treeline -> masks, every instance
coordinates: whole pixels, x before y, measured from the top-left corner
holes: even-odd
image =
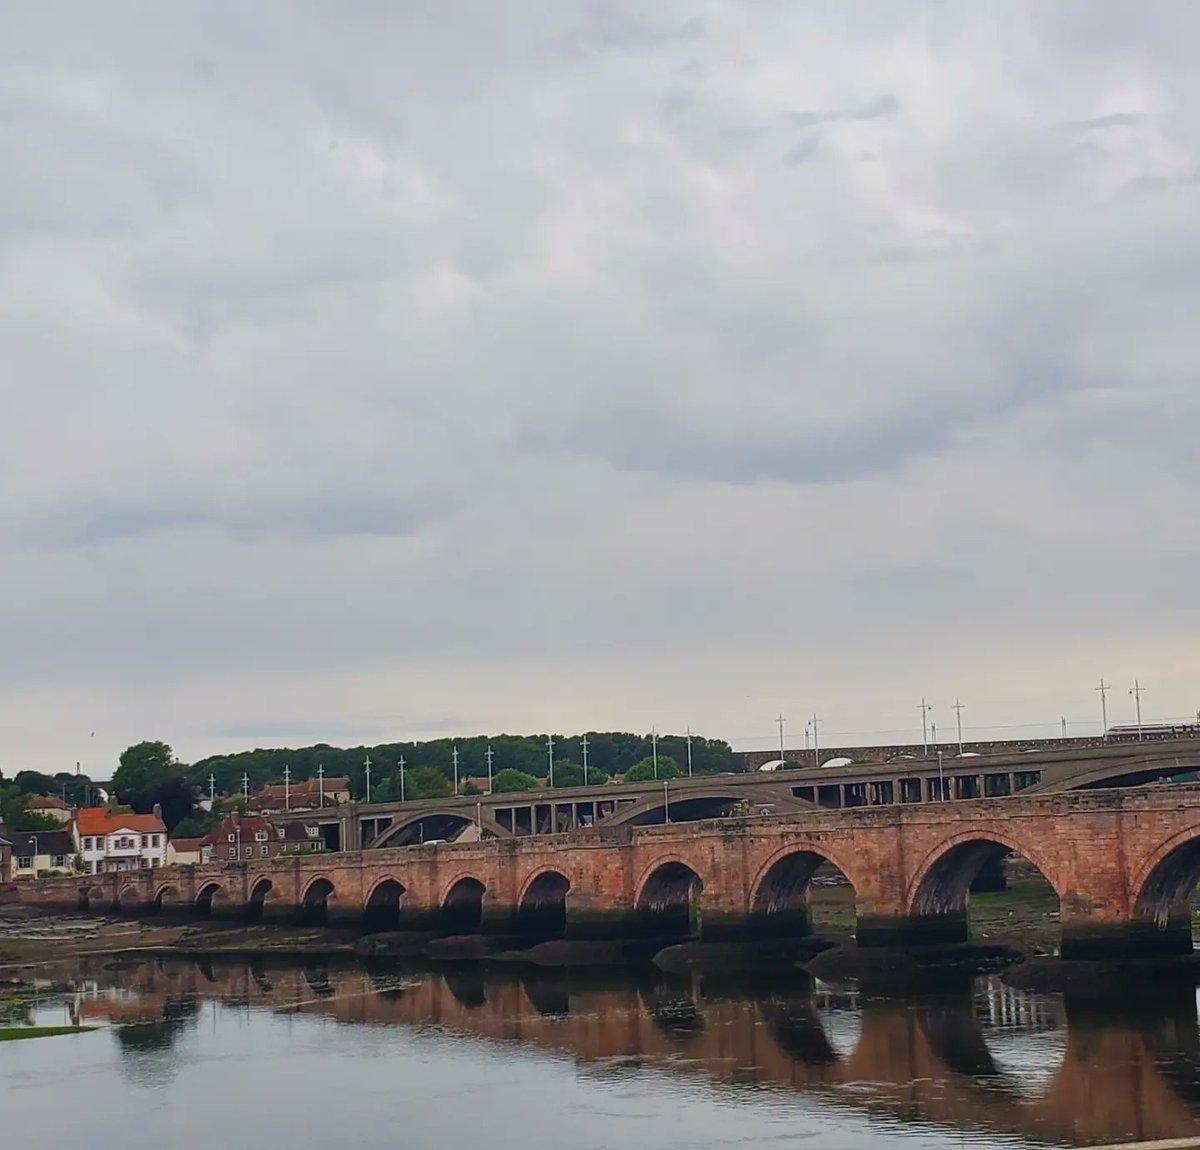
[[[293,749],[261,749],[202,759],[186,770],[187,779],[207,793],[211,774],[218,794],[241,791],[245,774],[252,792],[265,784],[282,781],[287,767],[293,783],[316,777],[320,767],[327,777],[349,777],[353,797],[362,798],[365,787],[365,760],[371,759],[372,798],[379,801],[399,798],[399,759],[405,758],[406,797],[417,798],[412,782],[436,772],[453,785],[453,750],[458,749],[458,778],[463,786],[468,778],[487,778],[486,750],[491,745],[493,774],[515,770],[542,780],[548,775],[547,735],[501,735],[340,748],[325,744]],[[589,732],[584,736],[554,736],[555,787],[583,783],[583,737],[587,739],[588,782],[623,774],[653,753],[651,737],[622,732]],[[691,736],[692,769],[695,774],[713,774],[740,770],[740,764],[727,742]],[[656,743],[659,757],[672,759],[683,774],[687,773],[688,749],[685,735],[660,735]]]
[[[85,805],[99,801],[99,793],[94,783],[87,776],[64,772],[52,775],[26,770],[18,772],[12,780],[6,780],[0,772],[0,822],[7,830],[34,832],[61,829],[62,824],[50,817],[32,814],[26,809],[33,796],[56,796],[73,805]]]

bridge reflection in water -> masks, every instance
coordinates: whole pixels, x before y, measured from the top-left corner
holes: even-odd
[[[428,1028],[502,1042],[515,1042],[575,1056],[581,1074],[609,1076],[648,1071],[705,1077],[717,1083],[801,1092],[884,1119],[1073,1145],[1200,1136],[1200,1043],[1196,991],[1191,985],[1168,991],[1136,1010],[1090,1009],[1055,996],[1030,995],[991,979],[921,1000],[870,1000],[820,985],[749,989],[697,980],[579,975],[548,971],[499,973],[471,966],[434,972],[405,970],[392,965],[332,966],[320,959],[292,965],[204,958],[193,961],[150,960],[112,968],[82,962],[74,971],[70,1013],[77,1020],[161,1028],[165,1041],[209,999],[236,1008],[315,1015],[346,1023]]]

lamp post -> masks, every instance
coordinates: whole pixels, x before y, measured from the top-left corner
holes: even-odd
[[[781,712],[777,719],[779,731],[779,753],[780,761],[783,762],[785,758],[785,719]]]
[[[1136,717],[1138,740],[1140,741],[1143,736],[1141,711],[1140,702],[1140,695],[1145,689],[1136,678],[1135,683],[1128,693],[1135,698]]]
[[[550,789],[554,790],[554,741],[552,735],[548,735],[547,740],[548,766],[548,784]]]
[[[365,792],[364,801],[369,804],[371,800],[371,762],[368,751],[365,757],[364,763],[365,773]]]
[[[405,800],[405,757],[401,754],[398,761],[400,784],[400,800],[403,804]]]
[[[963,752],[964,747],[962,729],[962,713],[963,705],[957,697],[953,708],[956,713],[957,737],[959,752],[960,756]]]
[[[1099,686],[1094,689],[1100,694],[1101,699],[1102,721],[1102,737],[1106,742],[1108,738],[1108,725],[1106,699],[1107,693],[1111,688],[1101,678]]]
[[[818,715],[814,712],[811,721],[813,736],[814,766],[820,767],[819,735],[818,732],[818,726],[819,720]]]
[[[658,778],[657,745],[657,735],[656,728],[652,728],[651,740],[652,742],[652,756],[653,776],[656,781]]]
[[[668,792],[669,780],[665,779],[663,781],[664,807],[664,825],[669,824],[669,794]]]
[[[452,759],[454,782],[454,792],[456,796],[459,794],[459,754],[457,746],[455,744],[452,749]]]
[[[928,715],[932,708],[927,703],[924,697],[919,704],[922,716],[923,751],[925,755],[928,755],[929,747],[928,720]]]
[[[689,727],[687,728],[686,739],[687,767],[688,776],[692,778],[693,772],[692,743],[692,734]]]
[[[324,772],[323,765],[319,764],[317,773],[319,784],[319,809],[323,809],[324,801]]]
[[[486,747],[485,757],[487,765],[488,779],[488,793],[492,794],[493,766],[494,753],[490,743]],[[585,756],[585,765],[586,763],[586,754]]]
[[[938,761],[939,783],[939,801],[944,801],[946,797],[945,790],[943,762],[943,752],[939,749],[937,753]]]
[[[290,780],[291,778],[290,765],[285,765],[284,771],[285,795],[285,810],[290,810]]]

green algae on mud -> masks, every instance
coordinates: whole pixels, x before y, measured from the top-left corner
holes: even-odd
[[[49,1037],[67,1034],[76,1034],[89,1032],[98,1028],[91,1026],[36,1026],[14,1027],[0,1027],[0,1042],[15,1041],[43,1037]]]

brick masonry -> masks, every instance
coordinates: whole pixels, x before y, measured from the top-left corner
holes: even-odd
[[[565,898],[568,935],[623,935],[691,915],[706,938],[744,937],[749,933],[797,933],[806,915],[808,879],[816,862],[827,860],[841,869],[856,890],[860,945],[956,940],[966,935],[965,913],[971,876],[995,853],[1008,848],[1034,862],[1060,896],[1065,956],[1190,950],[1190,895],[1200,874],[1200,787],[1175,786],[826,811],[546,836],[197,866],[75,879],[45,879],[22,886],[22,899],[49,907],[142,910],[200,904],[216,915],[240,916],[258,904],[266,917],[286,918],[317,910],[330,921],[354,922],[373,906],[399,907],[400,924],[434,929],[451,892],[463,878],[482,883],[481,929],[507,929],[556,885],[538,876],[561,875],[569,885]]]

